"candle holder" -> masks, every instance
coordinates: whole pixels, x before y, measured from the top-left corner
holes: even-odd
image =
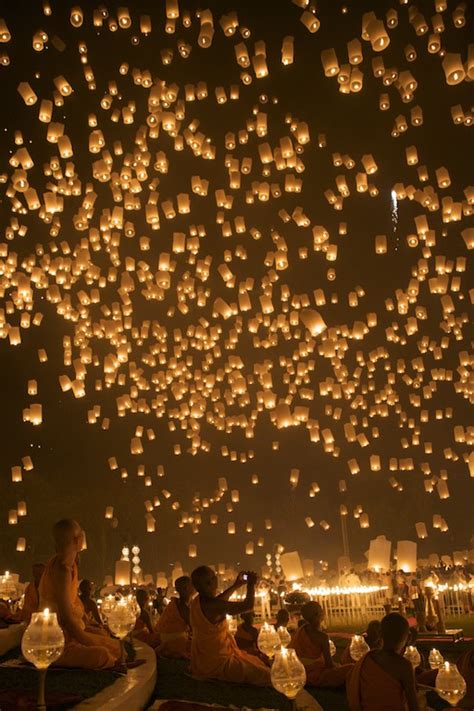
[[[281,646],[287,648],[291,641],[291,636],[287,628],[283,626],[281,626],[277,628],[277,632],[280,640]]]
[[[411,663],[414,670],[420,665],[421,661],[421,657],[416,647],[411,645],[407,646],[403,656]]]
[[[110,630],[113,634],[121,640],[124,640],[133,629],[136,622],[136,615],[133,607],[130,601],[126,598],[120,598],[113,606],[112,604],[107,616],[107,623]]]
[[[275,657],[271,669],[271,681],[274,688],[289,699],[293,701],[306,684],[306,671],[304,666],[298,658],[296,654],[295,650],[282,647],[275,653]]]
[[[462,700],[466,694],[467,689],[465,680],[459,672],[455,664],[451,664],[446,661],[439,669],[436,679],[435,686],[436,692],[443,700],[448,702],[452,708],[457,706],[458,702]]]
[[[438,649],[432,648],[430,651],[428,660],[431,670],[438,669],[444,664],[444,659],[442,655]]]
[[[366,653],[370,651],[370,647],[369,646],[362,635],[354,635],[351,641],[349,650],[351,658],[356,662],[360,660]]]
[[[52,613],[46,608],[43,612],[33,613],[30,623],[23,636],[21,645],[23,656],[35,666],[38,671],[38,686],[37,709],[41,711],[46,711],[45,694],[45,687],[46,673],[49,666],[59,659],[64,649],[65,641],[63,632],[58,623],[56,613]]]
[[[277,651],[281,649],[281,643],[279,634],[272,625],[270,625],[265,621],[260,629],[257,640],[257,646],[260,652],[269,658],[272,659]]]

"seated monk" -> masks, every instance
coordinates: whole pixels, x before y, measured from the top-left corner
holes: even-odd
[[[305,667],[307,674],[307,685],[323,688],[335,688],[344,686],[347,675],[353,668],[353,664],[337,665],[333,662],[330,652],[329,637],[320,628],[324,615],[324,611],[319,603],[312,601],[305,604],[301,610],[304,622],[295,632],[289,646],[295,650],[298,657]]]
[[[362,635],[371,650],[374,649],[379,649],[382,647],[381,630],[381,622],[378,620],[373,620],[368,623],[366,632]],[[341,657],[341,664],[355,663],[350,654],[350,641],[343,651]]]
[[[105,631],[97,629],[94,633],[86,629],[84,609],[78,595],[78,571],[76,559],[84,544],[84,533],[79,524],[71,519],[64,519],[54,524],[53,531],[57,554],[46,564],[39,586],[40,609],[48,608],[58,614],[58,620],[63,630],[65,638],[64,652],[56,663],[60,666],[90,669],[101,669],[113,667],[122,658],[122,647],[120,642],[111,638]]]
[[[38,611],[39,607],[39,597],[38,588],[45,566],[43,563],[36,563],[32,565],[33,581],[28,584],[24,592],[23,607],[17,613],[16,618],[18,622],[24,622],[28,625],[30,623],[32,614]]]
[[[144,642],[155,649],[159,645],[160,641],[159,635],[153,626],[149,609],[149,594],[147,590],[139,587],[136,592],[136,599],[140,609],[140,614],[137,619],[134,629],[132,633],[133,637]]]
[[[189,602],[194,591],[191,579],[187,576],[181,576],[175,580],[175,589],[179,597],[173,597],[164,609],[156,625],[156,630],[160,637],[160,645],[156,652],[162,656],[176,658],[191,659],[191,631],[189,611]]]
[[[288,610],[284,609],[280,609],[277,614],[274,626],[277,631],[281,627],[288,629],[290,618]]]
[[[461,655],[457,662],[457,666],[459,671],[464,678],[466,682],[467,689],[466,694],[469,701],[474,701],[474,649],[470,649]]]
[[[0,599],[0,628],[4,628],[10,625],[15,623],[15,619],[13,614],[10,608],[10,605],[8,601]]]
[[[78,594],[83,605],[88,622],[93,626],[97,626],[102,627],[103,625],[96,601],[92,597],[94,589],[94,583],[87,579],[83,579],[79,585]]]
[[[242,623],[238,626],[234,636],[238,647],[248,653],[257,656],[261,656],[257,646],[257,640],[259,632],[257,628],[253,626],[254,612],[251,611],[246,613],[241,614]]]
[[[257,577],[255,573],[239,574],[234,584],[218,596],[218,581],[215,573],[210,567],[202,566],[192,572],[192,582],[198,594],[190,603],[190,618],[192,630],[191,671],[196,676],[259,686],[271,686],[270,671],[260,659],[239,649],[233,636],[228,630],[226,615],[235,615],[244,613],[253,609]],[[247,579],[247,593],[244,601],[232,602],[228,600],[234,592],[245,584]]]
[[[414,674],[411,663],[403,657],[403,652],[406,646],[409,635],[409,623],[404,617],[397,613],[390,613],[384,617],[381,623],[381,630],[383,645],[381,650],[372,650],[357,662],[347,680],[346,688],[350,711],[415,711],[419,711]]]

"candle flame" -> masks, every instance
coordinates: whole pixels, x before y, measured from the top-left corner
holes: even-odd
[[[43,611],[43,618],[46,620],[48,620],[50,615],[49,608],[45,608]]]

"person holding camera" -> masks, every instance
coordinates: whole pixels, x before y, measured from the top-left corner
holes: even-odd
[[[263,686],[271,686],[270,671],[263,661],[238,648],[234,638],[228,628],[226,615],[232,616],[250,612],[254,606],[257,575],[253,572],[240,572],[233,584],[219,595],[217,574],[208,566],[199,566],[191,575],[192,582],[198,594],[192,601],[190,607],[190,619],[192,630],[191,669],[193,675],[198,677]],[[231,595],[245,585],[247,587],[245,599],[240,601],[230,601]]]

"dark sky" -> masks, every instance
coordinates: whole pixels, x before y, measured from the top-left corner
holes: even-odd
[[[117,418],[115,398],[130,391],[131,381],[95,393],[94,382],[103,376],[103,358],[114,349],[104,339],[90,338],[89,345],[100,361],[87,367],[86,398],[60,392],[58,375],[74,376],[74,368],[63,365],[63,336],[73,337],[78,325],[60,317],[42,289],[33,288],[34,310],[45,314],[41,326],[22,330],[22,345],[10,347],[7,336],[0,340],[2,441],[0,457],[0,567],[26,572],[32,561],[50,554],[49,527],[61,516],[76,516],[88,531],[89,551],[84,557],[85,571],[96,576],[109,571],[123,543],[140,543],[144,569],[153,573],[178,559],[188,566],[187,546],[197,544],[199,562],[261,564],[276,542],[314,559],[335,559],[341,552],[339,505],[348,505],[351,553],[360,560],[371,538],[384,532],[391,540],[415,539],[415,522],[426,522],[430,537],[420,543],[420,554],[467,548],[472,532],[472,485],[464,456],[470,447],[454,440],[454,425],[473,425],[467,393],[454,385],[461,379],[459,353],[473,350],[466,322],[456,332],[444,319],[439,295],[430,293],[426,278],[406,315],[397,313],[397,290],[405,291],[424,255],[433,279],[438,257],[453,260],[469,256],[460,232],[473,225],[472,215],[463,214],[461,221],[444,223],[441,209],[430,213],[416,200],[400,200],[397,232],[393,231],[390,195],[393,185],[431,186],[440,200],[465,201],[464,189],[472,183],[472,128],[452,123],[451,106],[460,104],[467,114],[473,101],[470,83],[447,86],[439,55],[427,54],[427,37],[418,37],[408,19],[410,7],[382,1],[344,3],[327,1],[316,4],[321,30],[311,35],[299,20],[302,10],[290,1],[238,3],[239,24],[253,32],[246,45],[252,57],[255,40],[265,40],[269,76],[243,87],[233,48],[243,37],[224,38],[218,19],[237,6],[224,0],[207,2],[214,15],[215,33],[211,49],[197,47],[199,3],[179,3],[194,16],[190,30],[178,21],[175,35],[164,33],[164,3],[131,3],[132,29],[113,31],[91,27],[93,3],[84,3],[85,23],[77,30],[69,22],[70,3],[52,2],[53,16],[45,17],[38,1],[0,4],[13,39],[0,47],[10,55],[10,66],[1,68],[0,171],[9,177],[0,187],[0,224],[3,235],[16,217],[29,228],[26,236],[0,240],[19,256],[15,274],[26,272],[26,260],[41,245],[47,255],[64,241],[73,251],[89,233],[74,230],[73,219],[84,196],[65,197],[59,237],[53,240],[36,212],[17,216],[7,195],[14,169],[7,163],[16,149],[13,132],[20,130],[35,164],[27,177],[41,197],[54,179],[43,175],[43,165],[59,152],[46,138],[46,125],[37,120],[39,104],[27,108],[16,90],[20,81],[29,81],[40,100],[52,98],[53,78],[63,74],[75,90],[53,114],[73,143],[75,172],[83,185],[92,180],[91,164],[101,156],[88,153],[88,113],[95,113],[111,154],[114,141],[121,140],[125,153],[134,151],[137,128],[146,121],[148,91],[117,72],[122,61],[178,87],[207,81],[209,99],[186,104],[185,126],[195,117],[217,150],[214,162],[194,157],[188,148],[176,153],[169,135],[148,142],[150,152],[165,151],[169,159],[168,175],[150,172],[139,199],[146,204],[150,179],[160,177],[159,203],[185,191],[191,195],[191,213],[167,222],[161,213],[161,230],[151,231],[142,210],[124,213],[137,229],[133,240],[122,236],[119,249],[122,272],[126,256],[146,260],[155,271],[160,253],[171,252],[172,232],[188,232],[190,224],[206,226],[197,259],[213,256],[210,277],[202,286],[212,294],[202,310],[191,301],[188,315],[166,315],[176,300],[175,281],[196,270],[183,255],[172,255],[177,264],[165,301],[145,301],[136,274],[132,325],[154,320],[167,329],[168,358],[173,357],[173,329],[186,329],[203,317],[222,326],[221,351],[209,371],[224,367],[229,354],[242,357],[245,377],[253,374],[254,364],[272,360],[273,391],[279,399],[289,394],[279,358],[292,356],[305,334],[286,341],[280,332],[275,348],[257,349],[247,321],[258,313],[266,253],[276,250],[270,232],[275,229],[287,242],[289,265],[273,286],[274,318],[281,312],[280,285],[288,285],[292,294],[311,294],[323,288],[328,303],[318,308],[330,330],[367,319],[367,313],[377,313],[377,324],[362,340],[346,339],[341,384],[352,379],[355,368],[362,367],[358,392],[374,385],[365,395],[366,409],[354,407],[354,397],[334,400],[320,394],[319,383],[335,376],[336,362],[317,351],[329,334],[322,335],[303,362],[316,361],[307,387],[315,389],[312,403],[295,396],[291,406],[306,405],[321,429],[330,428],[340,451],[338,458],[324,451],[321,441],[313,444],[304,425],[277,430],[266,411],[259,414],[252,440],[239,427],[226,434],[200,419],[201,440],[211,443],[211,451],[188,455],[185,431],[168,431],[169,410],[179,406],[168,387],[165,418],[138,414]],[[418,84],[412,103],[403,103],[395,85],[386,87],[372,75],[370,43],[362,41],[364,84],[361,93],[340,94],[336,79],[323,76],[320,51],[334,46],[341,65],[346,63],[346,42],[360,35],[362,13],[373,10],[381,20],[393,4],[400,17],[387,50],[380,54],[386,67],[412,72]],[[268,141],[273,149],[289,131],[285,116],[308,123],[311,139],[300,156],[305,166],[302,192],[247,205],[244,192],[262,178],[257,144]],[[248,229],[258,227],[263,237],[256,242],[249,233],[222,238],[213,191],[229,187],[224,136],[244,129],[256,105],[268,115],[268,135],[260,139],[253,133],[231,153],[237,158],[253,157],[252,176],[244,176],[225,220],[243,214]],[[253,276],[252,311],[242,313],[243,328],[234,351],[223,347],[237,320],[211,317],[215,297],[237,302],[238,283]],[[227,513],[228,493],[212,508],[203,510],[199,534],[177,526],[182,511],[192,512],[193,496],[212,497],[219,477],[227,477],[230,489],[240,490],[240,503]],[[311,228],[283,222],[277,213],[284,208],[290,215],[299,205],[313,225],[324,225],[338,249],[337,262],[327,262],[323,251],[314,252]],[[468,40],[472,33],[472,10],[467,10],[466,27],[454,29],[451,14],[458,3],[448,2],[441,46],[466,60]],[[114,107],[136,101],[135,124],[113,123],[99,104],[110,80],[116,80],[122,99],[115,98]],[[419,386],[397,372],[397,360],[405,360],[407,376],[417,378],[411,364],[425,336],[433,348],[448,339],[440,361],[428,350]],[[407,245],[407,236],[416,233],[414,217],[425,214],[437,240],[430,253]],[[379,168],[369,179],[379,190],[377,198],[355,191],[355,174],[362,171],[361,156],[371,153]],[[9,325],[18,325],[22,310],[9,314],[17,283],[5,274],[5,253],[0,254],[0,287]],[[421,465],[426,462],[435,476],[447,470],[450,499],[425,493]],[[386,329],[397,323],[400,336],[418,307],[426,307],[428,319],[417,321],[418,331],[399,344],[386,339]],[[385,417],[369,416],[392,373],[398,402]],[[226,289],[216,269],[239,244],[247,250],[246,262],[234,256],[229,266],[236,275],[236,289]],[[323,194],[344,174],[351,191],[340,212],[333,209]],[[102,211],[113,206],[109,185],[93,182],[98,196],[88,228],[98,228]],[[469,313],[469,272],[467,266],[458,291],[450,291],[458,320]],[[130,440],[137,426],[154,427],[156,440],[144,443],[144,455],[130,455]],[[119,301],[118,282],[101,289],[101,303],[89,308],[91,322],[101,320],[100,306]],[[155,339],[140,343],[128,336],[132,349],[128,359],[144,369],[147,380],[156,369],[139,362]],[[226,415],[250,415],[262,387],[249,383],[250,405],[226,405]],[[159,496],[155,533],[145,534],[144,500]],[[83,40],[98,88],[88,91],[77,49]],[[240,99],[219,106],[214,97],[214,87],[240,85]],[[22,412],[32,401],[43,404],[43,425],[22,424]],[[429,182],[420,183],[416,167],[406,165],[405,148],[415,145]],[[294,36],[295,63],[285,68],[279,59],[283,36]],[[368,435],[369,447],[347,442],[343,426],[356,416],[356,432]],[[35,466],[13,485],[9,470],[30,454]],[[209,179],[209,197],[199,198],[191,194],[191,175]],[[220,455],[222,445],[241,453],[253,450],[254,458],[242,464]],[[29,515],[8,527],[8,511],[26,500]],[[413,458],[414,471],[389,471],[389,458]],[[352,170],[333,166],[332,153],[349,154],[357,164]],[[34,52],[31,39],[40,28],[50,36],[43,52]],[[370,518],[370,528],[362,530],[351,514],[359,503]],[[154,29],[147,38],[139,33],[138,16],[150,13]],[[105,276],[111,264],[105,249],[90,255]],[[438,187],[434,170],[446,166],[452,183],[445,191]],[[397,138],[390,136],[396,116],[408,119],[408,130]],[[129,472],[125,482],[107,466],[111,455]],[[266,537],[253,559],[244,555],[245,543]],[[441,514],[450,526],[445,534],[432,528],[432,514]],[[90,290],[82,275],[68,292],[75,306],[80,289]],[[175,46],[182,37],[193,47],[189,59],[180,58]],[[387,235],[387,255],[374,254],[375,235]],[[453,370],[453,382],[436,381],[431,369]],[[102,406],[98,425],[87,424],[87,412],[95,405]],[[386,351],[370,374],[366,364],[377,347]],[[417,2],[417,6],[430,25],[434,2]],[[159,56],[162,48],[174,48],[174,62],[164,67]],[[410,110],[422,107],[423,126],[410,125]],[[272,166],[269,181],[283,185],[286,172]],[[356,307],[349,307],[347,295],[361,287],[364,293]],[[142,463],[154,482],[148,489],[136,471]],[[201,368],[203,352],[187,350],[194,359],[190,374]],[[116,529],[103,517],[106,505],[115,506]],[[389,93],[391,106],[385,113],[378,109],[380,93]],[[288,479],[292,468],[300,469],[299,486],[293,491]],[[416,48],[417,61],[407,62],[403,49],[410,43]],[[346,461],[357,457],[361,472],[351,477]],[[27,553],[15,553],[17,536],[27,537]],[[27,396],[27,381],[38,380],[38,397]],[[369,456],[380,455],[381,472],[370,471]],[[140,252],[138,238],[151,237],[151,251]],[[452,408],[452,418],[435,420],[435,411]],[[420,432],[418,445],[412,443],[411,417]],[[423,386],[436,385],[431,399],[423,399]],[[312,499],[307,495],[314,480],[322,490]],[[49,362],[39,363],[37,349],[46,348]],[[66,45],[60,53],[51,41],[56,34]],[[237,524],[236,536],[226,534],[229,520]],[[103,416],[112,420],[108,432],[99,427]],[[397,491],[387,481],[394,475],[404,491]],[[422,409],[429,410],[429,423],[419,423]],[[326,136],[326,147],[318,149],[318,133]],[[396,310],[387,312],[384,300],[393,299]],[[217,526],[209,525],[209,513],[220,516]],[[309,530],[303,520],[310,515],[317,525]],[[153,388],[142,393],[150,404],[155,395]],[[339,222],[347,223],[347,235],[338,235]],[[308,260],[299,259],[298,249],[308,248]],[[341,408],[340,420],[332,418],[330,408]],[[158,464],[164,465],[165,478],[155,476]],[[338,482],[347,481],[347,493],[339,493]],[[332,524],[326,533],[318,524],[322,519]],[[413,406],[412,395],[421,395],[421,407]],[[122,157],[114,157],[114,170],[120,171]],[[183,455],[173,455],[174,444],[181,444]],[[336,270],[336,281],[327,279],[330,267]],[[250,483],[254,473],[261,477],[258,487]],[[432,442],[432,453],[424,453],[424,442]],[[245,533],[245,522],[253,522],[253,533]],[[180,502],[180,512],[170,510],[172,501]],[[273,530],[265,531],[266,518],[273,520]],[[169,501],[162,496],[162,488],[173,492]],[[445,459],[448,447],[459,459]],[[117,5],[106,3],[112,17]]]

